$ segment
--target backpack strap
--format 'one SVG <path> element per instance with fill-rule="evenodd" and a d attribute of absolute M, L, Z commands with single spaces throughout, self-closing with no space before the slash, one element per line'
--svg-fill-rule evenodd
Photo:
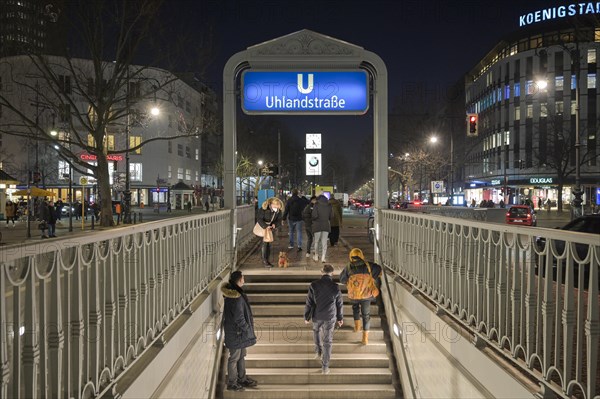
<path fill-rule="evenodd" d="M 372 273 L 371 268 L 369 262 L 367 262 L 366 260 L 364 261 L 366 265 L 369 272 L 369 274 L 372 278 Z"/>

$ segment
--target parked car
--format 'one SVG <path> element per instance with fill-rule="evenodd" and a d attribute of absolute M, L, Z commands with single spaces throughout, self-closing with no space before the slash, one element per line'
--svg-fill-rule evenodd
<path fill-rule="evenodd" d="M 531 226 L 537 226 L 537 218 L 536 213 L 530 206 L 526 205 L 514 205 L 507 211 L 506 216 L 506 223 L 509 224 Z"/>
<path fill-rule="evenodd" d="M 589 214 L 578 218 L 557 229 L 588 234 L 592 234 L 599 237 L 598 241 L 600 242 L 600 214 Z M 588 256 L 589 245 L 576 243 L 574 246 L 578 259 L 584 259 Z M 565 250 L 565 241 L 559 240 L 554 240 L 554 246 L 558 254 L 563 254 Z M 574 277 L 574 286 L 578 288 L 579 280 L 579 264 L 575 261 L 573 264 Z M 589 262 L 583 266 L 585 267 L 583 275 L 584 283 L 584 287 L 587 288 L 589 284 Z M 546 245 L 546 241 L 545 237 L 537 237 L 536 242 L 539 251 L 543 251 Z M 557 264 L 555 259 L 553 262 L 553 279 L 556 280 L 557 272 Z M 564 272 L 566 267 L 563 261 L 563 266 L 561 280 L 564 284 L 565 279 Z M 545 270 L 542 264 L 542 276 L 545 276 Z M 600 273 L 598 279 L 600 285 Z"/>

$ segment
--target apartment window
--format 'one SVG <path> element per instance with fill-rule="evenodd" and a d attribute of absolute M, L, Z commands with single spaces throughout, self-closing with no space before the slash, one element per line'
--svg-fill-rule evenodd
<path fill-rule="evenodd" d="M 167 141 L 168 153 L 172 153 L 172 143 L 171 141 Z"/>
<path fill-rule="evenodd" d="M 526 118 L 533 118 L 533 106 L 532 104 L 528 104 L 526 110 Z"/>
<path fill-rule="evenodd" d="M 68 180 L 70 176 L 70 167 L 69 163 L 65 161 L 59 160 L 58 163 L 58 179 L 61 180 Z"/>
<path fill-rule="evenodd" d="M 535 94 L 536 87 L 535 86 L 531 80 L 527 80 L 529 81 L 526 81 L 526 94 L 529 95 Z"/>
<path fill-rule="evenodd" d="M 505 99 L 509 99 L 510 97 L 510 85 L 505 85 L 505 90 L 504 97 Z"/>
<path fill-rule="evenodd" d="M 509 144 L 510 146 L 510 133 L 509 131 L 505 131 L 504 135 L 505 137 L 504 144 L 508 146 Z"/>
<path fill-rule="evenodd" d="M 129 148 L 133 148 L 138 146 L 140 145 L 142 141 L 142 137 L 140 136 L 130 136 L 129 139 Z M 134 151 L 132 152 L 135 154 L 141 154 L 141 147 Z"/>
<path fill-rule="evenodd" d="M 177 178 L 181 180 L 183 180 L 184 176 L 183 172 L 183 168 L 178 168 L 177 174 Z"/>
<path fill-rule="evenodd" d="M 563 114 L 564 110 L 564 105 L 563 101 L 556 101 L 555 105 L 556 115 Z"/>
<path fill-rule="evenodd" d="M 115 149 L 115 136 L 113 135 L 106 135 L 105 138 L 105 143 L 104 141 L 105 146 L 108 151 L 114 151 Z"/>
<path fill-rule="evenodd" d="M 571 78 L 571 90 L 575 90 L 576 88 L 577 83 L 576 79 L 576 75 L 572 75 Z"/>
<path fill-rule="evenodd" d="M 172 169 L 171 165 L 168 165 L 167 177 L 168 179 L 172 178 Z"/>
<path fill-rule="evenodd" d="M 190 179 L 191 181 L 191 171 L 190 169 L 186 169 L 185 178 L 185 179 L 189 181 Z"/>
<path fill-rule="evenodd" d="M 195 173 L 195 181 L 198 182 L 199 180 L 199 171 L 196 170 Z"/>
<path fill-rule="evenodd" d="M 71 121 L 71 109 L 70 104 L 60 104 L 59 107 L 59 119 L 61 123 L 70 123 Z"/>
<path fill-rule="evenodd" d="M 96 148 L 96 143 L 94 138 L 92 134 L 88 134 L 87 137 L 87 143 L 88 147 Z"/>
<path fill-rule="evenodd" d="M 600 42 L 600 28 L 596 28 L 595 31 L 595 42 Z"/>
<path fill-rule="evenodd" d="M 564 77 L 562 76 L 556 76 L 555 79 L 555 90 L 560 91 L 562 91 L 564 86 Z"/>
<path fill-rule="evenodd" d="M 587 88 L 590 89 L 595 89 L 596 87 L 596 75 L 595 73 L 593 74 L 588 74 L 587 77 Z"/>
<path fill-rule="evenodd" d="M 191 150 L 189 146 L 186 146 L 186 157 L 190 159 L 191 159 Z"/>
<path fill-rule="evenodd" d="M 571 101 L 571 115 L 576 115 L 576 101 Z"/>
<path fill-rule="evenodd" d="M 184 155 L 183 152 L 183 145 L 181 144 L 179 144 L 177 145 L 178 149 L 178 156 L 182 156 Z"/>
<path fill-rule="evenodd" d="M 168 127 L 172 127 L 173 119 L 172 115 L 168 115 Z"/>
<path fill-rule="evenodd" d="M 139 82 L 129 82 L 129 97 L 132 99 L 136 99 L 140 98 L 140 88 L 141 86 Z"/>
<path fill-rule="evenodd" d="M 96 182 L 96 178 L 94 176 L 94 172 L 90 169 L 86 169 L 86 175 L 88 178 L 88 184 L 92 184 Z M 112 177 L 112 173 L 110 173 L 110 169 L 113 163 L 109 163 L 109 184 L 113 184 Z M 92 166 L 97 166 L 97 162 L 95 161 L 89 161 L 86 163 Z"/>
<path fill-rule="evenodd" d="M 548 111 L 547 104 L 548 103 L 544 102 L 540 104 L 540 117 L 543 118 L 547 117 L 548 115 Z"/>
<path fill-rule="evenodd" d="M 594 63 L 596 63 L 596 49 L 588 49 L 587 58 L 587 62 L 591 64 Z"/>
<path fill-rule="evenodd" d="M 65 94 L 71 94 L 71 81 L 70 76 L 63 75 L 59 75 L 58 77 L 60 90 Z"/>
<path fill-rule="evenodd" d="M 199 149 L 196 148 L 195 151 L 195 160 L 198 161 L 199 159 Z"/>
<path fill-rule="evenodd" d="M 130 163 L 129 165 L 130 181 L 134 181 L 141 182 L 142 180 L 142 163 Z"/>
<path fill-rule="evenodd" d="M 520 97 L 520 83 L 515 83 L 514 86 L 514 97 Z"/>
<path fill-rule="evenodd" d="M 514 119 L 516 120 L 520 120 L 520 106 L 516 106 L 518 107 L 515 107 L 515 115 Z"/>

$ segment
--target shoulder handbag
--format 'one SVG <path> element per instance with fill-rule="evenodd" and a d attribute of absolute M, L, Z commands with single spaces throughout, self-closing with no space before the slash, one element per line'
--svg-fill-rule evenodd
<path fill-rule="evenodd" d="M 254 234 L 259 237 L 265 237 L 265 233 L 266 229 L 261 227 L 261 225 L 257 222 L 254 227 L 253 230 L 253 234 Z M 271 221 L 270 220 L 269 225 L 272 223 L 276 215 L 274 212 Z"/>

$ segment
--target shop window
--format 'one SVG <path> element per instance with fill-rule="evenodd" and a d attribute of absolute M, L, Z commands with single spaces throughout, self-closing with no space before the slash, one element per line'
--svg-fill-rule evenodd
<path fill-rule="evenodd" d="M 595 73 L 593 74 L 588 74 L 587 77 L 587 88 L 590 89 L 595 89 L 596 87 L 596 75 Z"/>
<path fill-rule="evenodd" d="M 528 103 L 526 111 L 527 112 L 526 117 L 527 118 L 533 118 L 533 105 Z"/>
<path fill-rule="evenodd" d="M 587 56 L 587 60 L 588 64 L 592 64 L 596 63 L 596 49 L 588 49 Z"/>

